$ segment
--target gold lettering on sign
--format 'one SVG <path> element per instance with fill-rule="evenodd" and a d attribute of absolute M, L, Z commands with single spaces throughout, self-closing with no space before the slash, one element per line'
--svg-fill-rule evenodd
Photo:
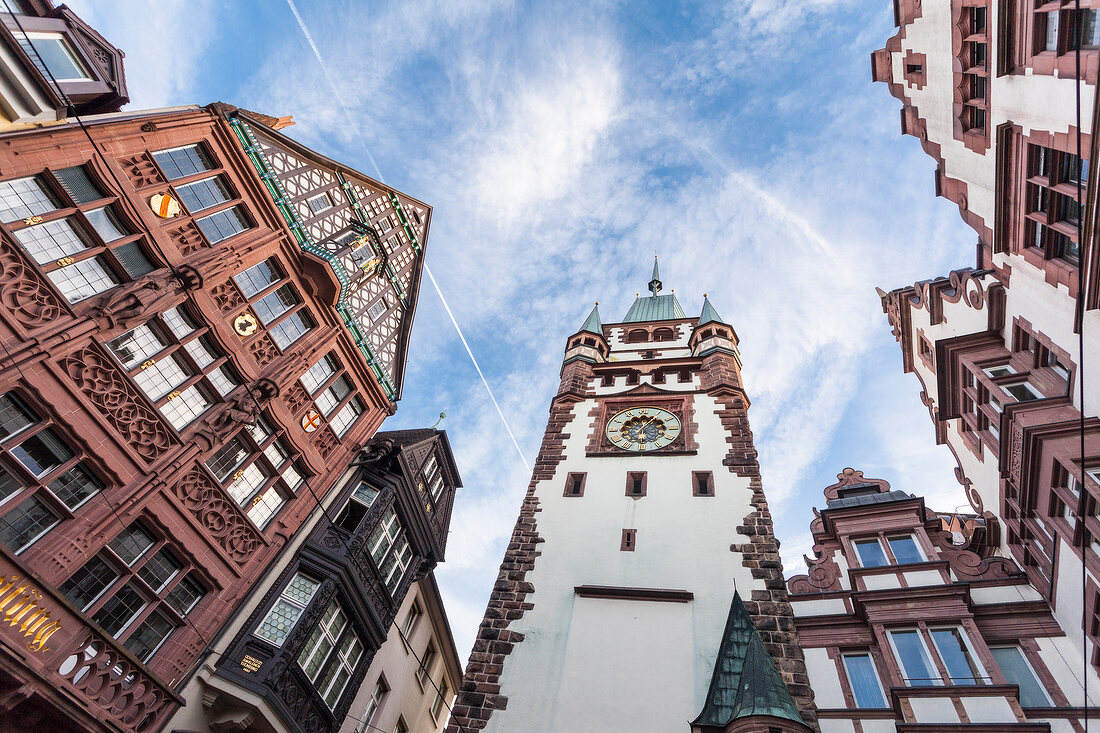
<path fill-rule="evenodd" d="M 233 474 L 232 479 L 235 481 L 241 478 L 244 474 L 244 469 L 239 469 Z"/>
<path fill-rule="evenodd" d="M 180 393 L 178 390 L 174 390 L 167 395 L 167 401 L 171 401 L 179 397 Z"/>
<path fill-rule="evenodd" d="M 263 661 L 250 655 L 245 655 L 240 662 L 241 667 L 248 672 L 255 672 L 261 668 Z"/>
<path fill-rule="evenodd" d="M 141 369 L 144 370 L 152 367 L 155 363 L 155 359 L 148 359 L 141 364 Z"/>
<path fill-rule="evenodd" d="M 75 261 L 73 257 L 69 256 L 60 259 L 55 262 L 58 267 L 63 267 L 67 266 L 71 264 Z"/>
<path fill-rule="evenodd" d="M 33 637 L 25 646 L 31 651 L 49 651 L 45 644 L 48 639 L 61 628 L 59 620 L 51 620 L 49 611 L 37 604 L 43 597 L 41 592 L 25 582 L 21 583 L 19 576 L 12 576 L 0 582 L 0 610 L 3 614 L 0 623 L 7 621 L 10 626 L 17 626 L 24 637 Z"/>
<path fill-rule="evenodd" d="M 26 225 L 32 225 L 41 223 L 44 219 L 40 216 L 31 216 L 33 217 L 26 218 L 23 223 Z"/>

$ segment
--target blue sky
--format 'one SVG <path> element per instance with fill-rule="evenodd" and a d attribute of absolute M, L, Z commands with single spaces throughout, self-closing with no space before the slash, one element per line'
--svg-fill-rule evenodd
<path fill-rule="evenodd" d="M 933 162 L 899 130 L 899 103 L 870 81 L 870 53 L 894 33 L 890 0 L 742 0 L 736 3 L 583 3 L 428 0 L 377 3 L 294 0 L 329 70 L 333 92 L 286 0 L 160 2 L 69 0 L 75 10 L 125 52 L 133 109 L 221 101 L 297 121 L 286 132 L 332 157 L 373 175 L 435 207 L 427 259 L 529 462 L 537 453 L 566 340 L 598 299 L 605 322 L 619 320 L 648 280 L 653 251 L 660 252 L 662 277 L 689 313 L 698 313 L 704 292 L 739 333 L 756 443 L 788 575 L 802 570 L 812 506 L 823 506 L 822 488 L 849 464 L 947 510 L 964 503 L 947 447 L 938 446 L 914 376 L 901 374 L 900 354 L 874 293 L 973 264 L 975 236 L 950 203 L 933 197 Z M 446 563 L 437 571 L 461 656 L 468 653 L 529 476 L 429 282 L 425 282 L 413 335 L 403 401 L 385 429 L 431 425 L 442 410 L 465 486 L 456 502 Z"/>

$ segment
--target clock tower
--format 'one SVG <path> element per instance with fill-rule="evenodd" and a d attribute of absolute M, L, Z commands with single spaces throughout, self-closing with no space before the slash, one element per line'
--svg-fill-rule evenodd
<path fill-rule="evenodd" d="M 602 324 L 598 304 L 566 345 L 560 382 L 535 468 L 469 661 L 448 731 L 551 733 L 674 733 L 804 732 L 817 729 L 810 691 L 747 418 L 749 401 L 741 380 L 737 335 L 705 296 L 699 317 L 687 317 L 674 293 L 664 294 L 655 259 L 649 296 L 638 296 L 620 323 Z"/>

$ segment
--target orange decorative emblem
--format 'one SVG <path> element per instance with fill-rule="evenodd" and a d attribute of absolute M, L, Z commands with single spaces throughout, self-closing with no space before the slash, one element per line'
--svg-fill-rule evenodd
<path fill-rule="evenodd" d="M 309 409 L 303 416 L 301 420 L 301 425 L 305 432 L 310 433 L 317 430 L 321 423 L 321 418 L 318 412 L 313 409 Z"/>
<path fill-rule="evenodd" d="M 162 218 L 173 218 L 181 213 L 181 206 L 173 197 L 167 194 L 156 194 L 151 197 L 150 202 L 150 206 L 154 214 Z"/>

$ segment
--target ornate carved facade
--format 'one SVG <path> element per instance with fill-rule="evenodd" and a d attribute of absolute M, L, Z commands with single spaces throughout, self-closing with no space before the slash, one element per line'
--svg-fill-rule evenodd
<path fill-rule="evenodd" d="M 66 615 L 45 649 L 30 654 L 16 628 L 0 633 L 0 705 L 8 719 L 31 728 L 43 721 L 91 729 L 157 730 L 181 702 L 174 692 L 186 681 L 227 619 L 387 416 L 396 409 L 431 208 L 343 167 L 338 168 L 362 200 L 385 201 L 385 215 L 411 220 L 388 254 L 396 280 L 381 270 L 361 273 L 353 284 L 338 263 L 321 255 L 258 162 L 261 155 L 242 129 L 268 140 L 263 156 L 276 157 L 279 144 L 292 148 L 300 160 L 329 160 L 289 142 L 256 117 L 222 104 L 121 117 L 84 117 L 85 131 L 71 123 L 0 135 L 0 482 L 0 538 L 9 577 L 30 579 L 54 618 Z M 372 330 L 371 312 L 347 306 L 351 294 L 370 287 L 390 293 L 400 286 L 401 296 Z M 373 228 L 345 208 L 329 217 L 349 231 Z M 89 716 L 100 698 L 109 712 Z"/>

